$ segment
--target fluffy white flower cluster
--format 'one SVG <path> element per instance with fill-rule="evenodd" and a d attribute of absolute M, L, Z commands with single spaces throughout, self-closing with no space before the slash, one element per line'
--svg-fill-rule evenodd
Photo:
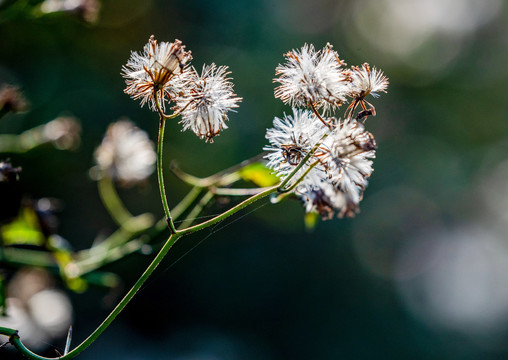
<path fill-rule="evenodd" d="M 167 102 L 174 102 L 173 110 L 182 117 L 183 130 L 191 129 L 198 136 L 206 141 L 212 142 L 213 137 L 217 136 L 221 130 L 227 128 L 225 121 L 228 120 L 227 112 L 237 107 L 242 98 L 235 96 L 231 79 L 227 77 L 230 73 L 227 66 L 205 65 L 200 75 L 194 67 L 187 64 L 192 58 L 190 51 L 186 51 L 181 41 L 176 40 L 172 43 L 164 42 L 158 43 L 152 35 L 142 53 L 132 52 L 127 64 L 122 68 L 122 74 L 126 80 L 127 87 L 124 91 L 134 99 L 141 101 L 141 106 L 147 103 L 151 110 L 160 112 L 163 117 Z"/>
<path fill-rule="evenodd" d="M 282 84 L 275 89 L 275 97 L 295 107 L 303 106 L 309 109 L 293 109 L 293 115 L 284 115 L 283 119 L 275 118 L 273 128 L 267 130 L 266 137 L 271 145 L 264 148 L 267 152 L 268 167 L 274 170 L 279 177 L 285 179 L 300 165 L 300 170 L 289 179 L 288 185 L 295 185 L 295 192 L 305 204 L 306 212 L 318 212 L 323 219 L 330 219 L 337 213 L 339 217 L 353 217 L 359 210 L 359 205 L 373 169 L 373 161 L 377 146 L 374 138 L 359 120 L 375 114 L 374 106 L 365 100 L 365 96 L 372 95 L 377 98 L 379 92 L 385 92 L 389 82 L 382 72 L 365 63 L 360 67 L 344 68 L 344 63 L 329 43 L 322 50 L 316 51 L 313 46 L 304 45 L 301 50 L 294 50 L 286 54 L 287 63 L 276 68 L 276 75 L 280 76 L 273 81 Z M 344 121 L 328 115 L 350 99 Z M 359 105 L 362 109 L 355 114 L 355 110 Z M 306 157 L 306 162 L 301 164 Z"/>

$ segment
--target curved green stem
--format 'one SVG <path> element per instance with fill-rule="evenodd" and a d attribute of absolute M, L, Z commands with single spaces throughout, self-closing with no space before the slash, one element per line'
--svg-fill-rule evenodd
<path fill-rule="evenodd" d="M 13 345 L 25 356 L 30 359 L 37 360 L 59 359 L 62 360 L 71 359 L 75 357 L 93 343 L 97 338 L 111 323 L 125 307 L 134 296 L 160 263 L 170 249 L 183 234 L 172 234 L 154 259 L 145 271 L 130 290 L 108 316 L 92 334 L 74 349 L 65 355 L 57 358 L 49 358 L 37 355 L 31 351 L 22 343 L 17 331 L 10 328 L 0 327 L 0 333 L 9 337 L 9 341 Z"/>
<path fill-rule="evenodd" d="M 158 146 L 157 149 L 157 166 L 158 180 L 161 198 L 168 226 L 173 234 L 176 233 L 176 229 L 169 208 L 165 191 L 165 187 L 164 183 L 162 163 L 163 151 L 163 145 L 165 122 L 165 118 L 161 116 L 159 124 Z"/>
<path fill-rule="evenodd" d="M 188 174 L 181 170 L 176 162 L 172 162 L 170 166 L 173 173 L 181 180 L 191 185 L 202 188 L 213 186 L 222 186 L 229 185 L 242 178 L 241 177 L 238 172 L 247 166 L 258 162 L 263 159 L 265 154 L 264 152 L 222 171 L 210 176 L 203 178 L 199 178 L 192 175 Z"/>
<path fill-rule="evenodd" d="M 133 217 L 133 216 L 126 208 L 120 199 L 118 193 L 115 188 L 113 181 L 110 177 L 105 174 L 102 174 L 97 182 L 99 195 L 105 207 L 113 219 L 118 225 L 123 226 L 123 224 Z"/>

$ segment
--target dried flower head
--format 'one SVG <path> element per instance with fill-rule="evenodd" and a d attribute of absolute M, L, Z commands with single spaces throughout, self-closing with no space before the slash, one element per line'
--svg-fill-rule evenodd
<path fill-rule="evenodd" d="M 120 120 L 110 125 L 104 138 L 101 144 L 95 151 L 95 157 L 96 161 L 103 173 L 117 180 L 122 184 L 126 186 L 130 186 L 147 178 L 154 170 L 154 165 L 156 161 L 156 156 L 153 143 L 149 138 L 146 132 L 138 128 L 131 122 L 127 120 Z"/>
<path fill-rule="evenodd" d="M 337 212 L 338 218 L 347 217 L 354 217 L 358 210 L 358 204 L 351 201 L 342 190 L 335 186 L 330 181 L 312 175 L 307 177 L 302 185 L 298 187 L 296 193 L 304 203 L 306 213 L 314 212 L 319 214 L 323 220 L 329 220 L 333 218 Z"/>
<path fill-rule="evenodd" d="M 43 133 L 46 140 L 53 142 L 58 149 L 76 149 L 80 143 L 81 126 L 76 118 L 68 116 L 60 116 L 43 126 Z"/>
<path fill-rule="evenodd" d="M 368 183 L 368 179 L 373 172 L 372 161 L 371 159 L 375 158 L 375 152 L 377 147 L 373 135 L 365 130 L 363 125 L 355 120 L 349 119 L 350 120 L 339 121 L 333 130 L 324 141 L 319 154 L 317 154 L 325 168 L 331 183 L 343 192 L 348 200 L 356 205 L 361 201 L 364 190 Z"/>
<path fill-rule="evenodd" d="M 271 144 L 263 149 L 269 152 L 265 157 L 268 161 L 267 166 L 274 171 L 279 177 L 284 178 L 291 173 L 294 169 L 312 148 L 315 145 L 321 141 L 323 136 L 330 130 L 320 122 L 312 111 L 293 108 L 293 116 L 289 115 L 284 115 L 283 119 L 275 117 L 273 123 L 274 127 L 267 130 L 266 137 Z M 312 161 L 308 161 L 292 179 L 293 183 L 307 171 Z M 316 167 L 310 172 L 319 171 L 319 167 Z"/>
<path fill-rule="evenodd" d="M 18 87 L 7 84 L 3 84 L 0 88 L 0 111 L 3 112 L 9 112 L 9 111 L 14 113 L 21 112 L 28 110 L 29 104 Z"/>
<path fill-rule="evenodd" d="M 123 91 L 136 100 L 140 98 L 142 107 L 147 102 L 152 110 L 157 110 L 157 101 L 164 110 L 166 101 L 174 98 L 179 91 L 178 87 L 181 85 L 181 79 L 175 79 L 185 75 L 189 69 L 186 65 L 192 58 L 190 51 L 185 51 L 185 47 L 180 40 L 176 40 L 172 43 L 164 42 L 163 41 L 159 45 L 152 34 L 142 53 L 132 52 L 126 65 L 122 67 L 122 75 L 126 80 L 127 88 Z"/>
<path fill-rule="evenodd" d="M 353 100 L 347 110 L 347 118 L 351 117 L 354 111 L 359 104 L 361 106 L 365 115 L 361 117 L 369 115 L 375 115 L 375 110 L 373 106 L 364 99 L 370 94 L 374 97 L 378 97 L 380 92 L 386 92 L 389 83 L 388 78 L 384 76 L 383 72 L 374 67 L 371 69 L 368 63 L 364 63 L 361 67 L 353 66 L 351 70 L 351 91 L 349 95 Z M 370 105 L 370 109 L 367 109 L 366 104 Z M 369 112 L 370 110 L 371 114 L 367 114 L 364 112 Z"/>
<path fill-rule="evenodd" d="M 228 120 L 227 112 L 237 107 L 242 98 L 236 96 L 233 90 L 233 84 L 227 76 L 230 74 L 227 66 L 217 66 L 213 63 L 208 66 L 204 65 L 200 76 L 194 68 L 189 72 L 184 86 L 182 86 L 182 92 L 176 100 L 176 105 L 173 109 L 177 113 L 181 113 L 182 118 L 183 130 L 191 129 L 195 134 L 206 141 L 213 142 L 213 137 L 217 136 L 221 130 L 227 128 L 225 121 Z"/>
<path fill-rule="evenodd" d="M 280 76 L 273 81 L 281 84 L 275 90 L 275 97 L 281 99 L 284 103 L 288 103 L 294 106 L 302 106 L 304 107 L 312 105 L 318 108 L 324 107 L 325 110 L 332 109 L 340 105 L 346 101 L 346 96 L 349 90 L 349 72 L 341 67 L 346 64 L 340 59 L 336 51 L 332 50 L 332 46 L 328 43 L 321 51 L 315 51 L 314 46 L 305 44 L 300 50 L 293 50 L 284 55 L 288 59 L 285 65 L 279 65 L 276 69 L 276 75 Z"/>

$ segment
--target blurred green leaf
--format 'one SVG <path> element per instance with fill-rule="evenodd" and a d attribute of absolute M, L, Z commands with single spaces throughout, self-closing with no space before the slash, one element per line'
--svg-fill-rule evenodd
<path fill-rule="evenodd" d="M 30 245 L 43 246 L 45 238 L 40 228 L 37 216 L 34 210 L 28 207 L 24 207 L 20 212 L 17 218 L 10 223 L 1 227 L 0 230 L 0 234 L 3 240 L 4 245 Z"/>
<path fill-rule="evenodd" d="M 51 235 L 48 240 L 48 247 L 51 251 L 57 263 L 60 270 L 60 274 L 69 289 L 76 292 L 84 292 L 88 286 L 87 282 L 82 278 L 73 275 L 73 255 L 66 240 L 57 235 Z"/>
<path fill-rule="evenodd" d="M 263 187 L 273 186 L 279 182 L 279 178 L 274 175 L 271 170 L 264 165 L 260 163 L 254 163 L 244 168 L 240 171 L 240 175 L 244 180 L 252 182 L 258 186 Z"/>

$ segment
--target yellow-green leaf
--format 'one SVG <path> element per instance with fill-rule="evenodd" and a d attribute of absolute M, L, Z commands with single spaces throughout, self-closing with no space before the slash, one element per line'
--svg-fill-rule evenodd
<path fill-rule="evenodd" d="M 314 212 L 309 212 L 311 213 L 306 213 L 304 219 L 305 227 L 307 230 L 308 231 L 313 231 L 317 225 L 320 217 L 318 213 Z"/>
<path fill-rule="evenodd" d="M 41 231 L 36 213 L 32 208 L 24 207 L 21 210 L 17 218 L 0 228 L 0 234 L 3 239 L 4 245 L 16 245 L 20 244 L 29 245 L 35 245 L 40 246 L 44 244 L 45 238 Z"/>
<path fill-rule="evenodd" d="M 244 168 L 240 171 L 240 175 L 244 180 L 253 182 L 255 184 L 260 187 L 267 187 L 272 186 L 276 184 L 280 181 L 278 177 L 273 174 L 271 170 L 264 165 L 260 163 L 254 163 Z"/>

